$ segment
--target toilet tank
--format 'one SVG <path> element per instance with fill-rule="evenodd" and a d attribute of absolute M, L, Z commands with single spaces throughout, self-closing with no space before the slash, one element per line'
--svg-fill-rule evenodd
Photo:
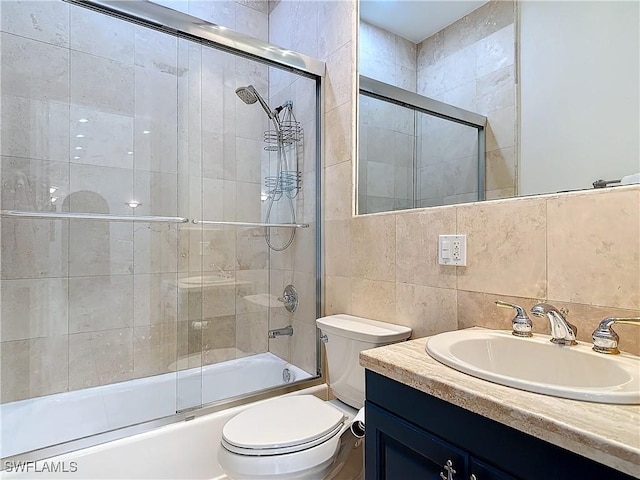
<path fill-rule="evenodd" d="M 328 383 L 337 398 L 351 406 L 358 409 L 362 407 L 365 399 L 365 379 L 364 368 L 359 365 L 359 355 L 360 351 L 398 342 L 408 339 L 411 334 L 411 329 L 407 327 L 344 314 L 339 314 L 320 318 L 316 320 L 317 325 L 326 337 L 325 345 L 327 358 L 328 372 Z"/>

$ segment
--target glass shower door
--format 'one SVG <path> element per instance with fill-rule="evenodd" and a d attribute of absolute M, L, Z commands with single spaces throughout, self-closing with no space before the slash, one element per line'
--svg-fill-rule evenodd
<path fill-rule="evenodd" d="M 314 80 L 187 40 L 180 40 L 179 55 L 180 70 L 186 72 L 179 81 L 180 176 L 179 180 L 181 211 L 193 221 L 180 228 L 179 316 L 178 329 L 178 409 L 188 409 L 272 388 L 316 375 L 315 332 L 316 305 L 315 286 L 315 143 L 302 144 L 304 128 L 308 126 L 310 139 L 315 139 L 316 115 L 315 106 L 316 84 Z M 298 313 L 287 312 L 282 301 L 284 285 L 294 282 L 302 293 Z M 300 142 L 287 141 L 286 151 L 278 151 L 276 128 L 291 128 L 298 124 Z M 270 339 L 268 331 L 296 323 L 293 336 L 279 335 Z M 312 222 L 311 228 L 272 227 L 266 228 L 265 224 L 294 224 L 299 221 Z M 240 94 L 245 90 L 256 92 L 255 102 L 247 104 Z M 297 356 L 303 357 L 301 370 L 289 364 Z M 277 127 L 270 115 L 277 110 L 279 117 Z M 198 368 L 201 376 L 191 376 Z"/>
<path fill-rule="evenodd" d="M 174 414 L 176 410 L 178 226 L 183 219 L 178 217 L 177 122 L 177 37 L 64 2 L 6 2 L 2 6 L 2 211 L 2 457 L 12 455 Z"/>
<path fill-rule="evenodd" d="M 170 416 L 208 404 L 271 389 L 319 375 L 315 321 L 317 309 L 316 235 L 318 79 L 215 48 L 210 43 L 183 38 L 66 2 L 2 2 L 2 14 L 1 269 L 2 324 L 0 329 L 2 458 Z M 296 286 L 298 309 L 288 312 L 282 299 L 286 285 Z M 266 105 L 246 103 L 236 91 L 251 86 Z"/>

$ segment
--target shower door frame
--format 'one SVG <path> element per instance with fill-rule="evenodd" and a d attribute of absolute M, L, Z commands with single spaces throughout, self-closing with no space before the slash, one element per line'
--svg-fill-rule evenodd
<path fill-rule="evenodd" d="M 322 126 L 322 94 L 325 78 L 325 62 L 291 50 L 279 47 L 258 39 L 146 0 L 60 0 L 67 3 L 85 8 L 188 40 L 297 74 L 315 81 L 316 106 L 315 117 L 315 168 L 317 172 L 315 182 L 315 260 L 316 264 L 315 283 L 315 314 L 318 319 L 322 314 L 322 258 L 321 254 L 322 222 L 321 208 Z M 180 411 L 170 416 L 149 421 L 10 456 L 1 459 L 0 472 L 8 462 L 31 462 L 75 451 L 153 430 L 160 427 L 210 414 L 215 412 L 322 384 L 324 380 L 322 374 L 320 330 L 316 329 L 316 374 L 313 378 L 274 388 L 262 390 Z M 304 226 L 296 224 L 294 228 Z M 238 222 L 224 222 L 233 224 Z"/>
<path fill-rule="evenodd" d="M 486 131 L 487 117 L 483 115 L 451 105 L 363 75 L 358 76 L 358 93 L 371 98 L 406 108 L 416 113 L 422 113 L 445 120 L 477 129 L 477 142 L 478 168 L 477 177 L 478 201 L 484 201 L 486 197 Z M 413 189 L 413 208 L 417 208 L 417 181 L 417 157 L 415 149 L 415 142 L 417 138 L 417 122 L 414 122 Z M 358 198 L 359 177 L 356 183 L 356 198 Z M 357 211 L 357 215 L 365 215 L 369 212 L 361 212 Z M 360 168 L 359 161 L 356 168 Z"/>

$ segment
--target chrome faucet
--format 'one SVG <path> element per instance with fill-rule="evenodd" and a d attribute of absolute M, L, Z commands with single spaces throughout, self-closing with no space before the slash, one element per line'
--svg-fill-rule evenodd
<path fill-rule="evenodd" d="M 546 315 L 550 323 L 551 333 L 552 338 L 550 342 L 560 345 L 576 345 L 577 327 L 568 322 L 565 317 L 568 312 L 566 309 L 559 310 L 547 303 L 538 303 L 531 308 L 531 313 L 537 317 L 542 317 Z"/>
<path fill-rule="evenodd" d="M 592 335 L 593 343 L 593 350 L 599 353 L 610 354 L 618 354 L 621 352 L 618 348 L 619 337 L 617 333 L 611 328 L 614 323 L 640 325 L 640 317 L 632 318 L 621 318 L 609 317 L 602 320 Z"/>
<path fill-rule="evenodd" d="M 516 310 L 516 314 L 512 320 L 512 335 L 520 337 L 532 337 L 532 323 L 525 311 L 521 306 L 499 300 L 494 303 L 500 307 L 512 308 Z"/>
<path fill-rule="evenodd" d="M 293 327 L 290 325 L 285 327 L 277 329 L 269 330 L 268 333 L 268 337 L 272 339 L 277 337 L 278 336 L 292 336 L 293 334 Z"/>

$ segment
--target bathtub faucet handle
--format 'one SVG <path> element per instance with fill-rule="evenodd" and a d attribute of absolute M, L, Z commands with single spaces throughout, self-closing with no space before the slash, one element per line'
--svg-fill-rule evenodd
<path fill-rule="evenodd" d="M 285 287 L 282 297 L 278 297 L 277 300 L 283 303 L 286 310 L 292 313 L 296 311 L 298 306 L 298 295 L 296 290 L 293 285 L 290 284 Z"/>

